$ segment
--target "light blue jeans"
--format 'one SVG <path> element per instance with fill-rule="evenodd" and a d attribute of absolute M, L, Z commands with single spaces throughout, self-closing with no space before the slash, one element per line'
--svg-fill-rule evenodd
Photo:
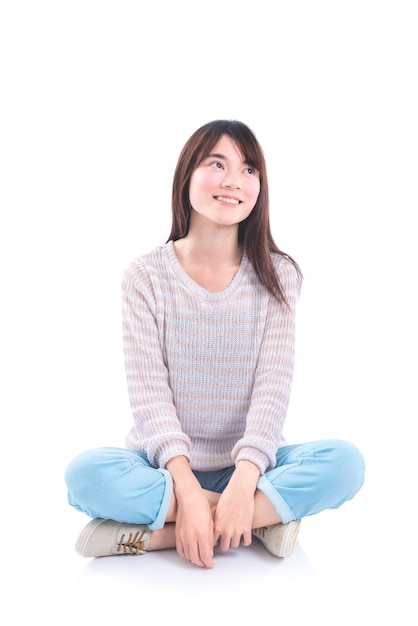
<path fill-rule="evenodd" d="M 85 452 L 76 457 L 67 467 L 65 477 L 70 505 L 90 516 L 137 524 L 145 524 L 152 530 L 161 529 L 164 525 L 172 498 L 173 488 L 171 474 L 165 469 L 156 469 L 150 466 L 145 453 L 129 449 L 109 447 L 102 447 Z M 283 446 L 277 451 L 275 468 L 260 476 L 257 486 L 272 502 L 283 523 L 318 513 L 326 509 L 336 508 L 354 497 L 364 482 L 365 463 L 362 455 L 356 447 L 350 443 L 339 439 L 331 439 L 296 445 Z M 229 467 L 221 470 L 207 472 L 195 471 L 195 475 L 203 488 L 220 493 L 224 490 L 235 467 Z"/>

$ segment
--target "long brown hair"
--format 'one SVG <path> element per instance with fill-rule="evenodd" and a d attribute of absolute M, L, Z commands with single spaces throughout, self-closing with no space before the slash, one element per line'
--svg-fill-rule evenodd
<path fill-rule="evenodd" d="M 248 217 L 239 224 L 238 241 L 243 244 L 248 258 L 263 286 L 281 302 L 286 302 L 285 294 L 271 257 L 271 252 L 283 256 L 293 264 L 300 280 L 302 276 L 299 266 L 290 256 L 279 249 L 274 240 L 270 228 L 268 183 L 265 159 L 262 149 L 252 130 L 242 122 L 234 120 L 215 120 L 204 125 L 194 132 L 184 146 L 180 154 L 174 174 L 172 189 L 172 227 L 167 241 L 175 241 L 186 236 L 189 230 L 191 207 L 189 196 L 190 179 L 193 172 L 207 156 L 222 136 L 227 135 L 237 144 L 246 163 L 258 170 L 260 179 L 260 191 L 256 204 Z"/>

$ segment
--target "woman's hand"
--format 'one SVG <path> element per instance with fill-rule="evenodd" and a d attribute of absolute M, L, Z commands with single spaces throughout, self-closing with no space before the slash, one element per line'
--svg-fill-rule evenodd
<path fill-rule="evenodd" d="M 178 507 L 176 521 L 176 548 L 179 555 L 197 565 L 203 567 L 214 568 L 214 562 L 213 558 L 214 550 L 214 537 L 212 513 L 207 499 L 199 486 L 200 492 L 190 493 L 185 497 L 178 500 Z"/>
<path fill-rule="evenodd" d="M 252 543 L 252 524 L 254 513 L 254 497 L 257 483 L 260 473 L 258 467 L 249 461 L 240 461 L 237 466 L 227 486 L 219 499 L 216 509 L 214 524 L 214 544 L 218 543 L 221 550 L 225 551 L 229 549 L 238 547 L 241 543 L 246 547 Z"/>
<path fill-rule="evenodd" d="M 176 536 L 176 548 L 179 555 L 185 559 L 201 567 L 214 568 L 214 562 L 213 558 L 214 546 L 213 517 L 209 502 L 196 478 L 193 474 L 185 457 L 177 457 L 167 463 L 167 468 L 173 476 L 174 489 L 177 505 L 175 528 Z"/>

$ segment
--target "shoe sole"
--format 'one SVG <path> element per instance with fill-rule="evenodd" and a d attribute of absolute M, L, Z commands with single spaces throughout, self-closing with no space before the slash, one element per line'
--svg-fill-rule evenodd
<path fill-rule="evenodd" d="M 297 538 L 301 522 L 300 519 L 285 525 L 285 531 L 283 535 L 278 557 L 287 557 L 291 555 L 293 551 Z"/>
<path fill-rule="evenodd" d="M 98 526 L 102 524 L 105 520 L 101 518 L 93 518 L 87 525 L 80 534 L 77 540 L 75 548 L 77 553 L 81 556 L 84 556 L 84 552 L 89 539 L 92 533 Z"/>

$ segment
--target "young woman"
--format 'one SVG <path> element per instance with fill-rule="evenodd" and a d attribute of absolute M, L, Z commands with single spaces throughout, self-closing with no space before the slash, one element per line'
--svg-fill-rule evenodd
<path fill-rule="evenodd" d="M 80 454 L 69 465 L 65 474 L 70 504 L 93 518 L 79 536 L 75 549 L 84 557 L 133 554 L 174 547 L 180 555 L 198 566 L 213 568 L 215 545 L 222 551 L 250 544 L 255 535 L 275 557 L 291 555 L 302 518 L 342 504 L 356 495 L 364 480 L 364 460 L 356 446 L 341 440 L 326 440 L 287 446 L 283 432 L 293 373 L 295 312 L 302 277 L 297 263 L 275 245 L 270 229 L 267 172 L 262 150 L 253 132 L 240 121 L 217 120 L 200 127 L 187 141 L 176 165 L 172 193 L 172 228 L 167 243 L 133 261 L 123 280 L 123 323 L 127 381 L 134 424 L 126 439 L 126 449 L 100 448 Z"/>

